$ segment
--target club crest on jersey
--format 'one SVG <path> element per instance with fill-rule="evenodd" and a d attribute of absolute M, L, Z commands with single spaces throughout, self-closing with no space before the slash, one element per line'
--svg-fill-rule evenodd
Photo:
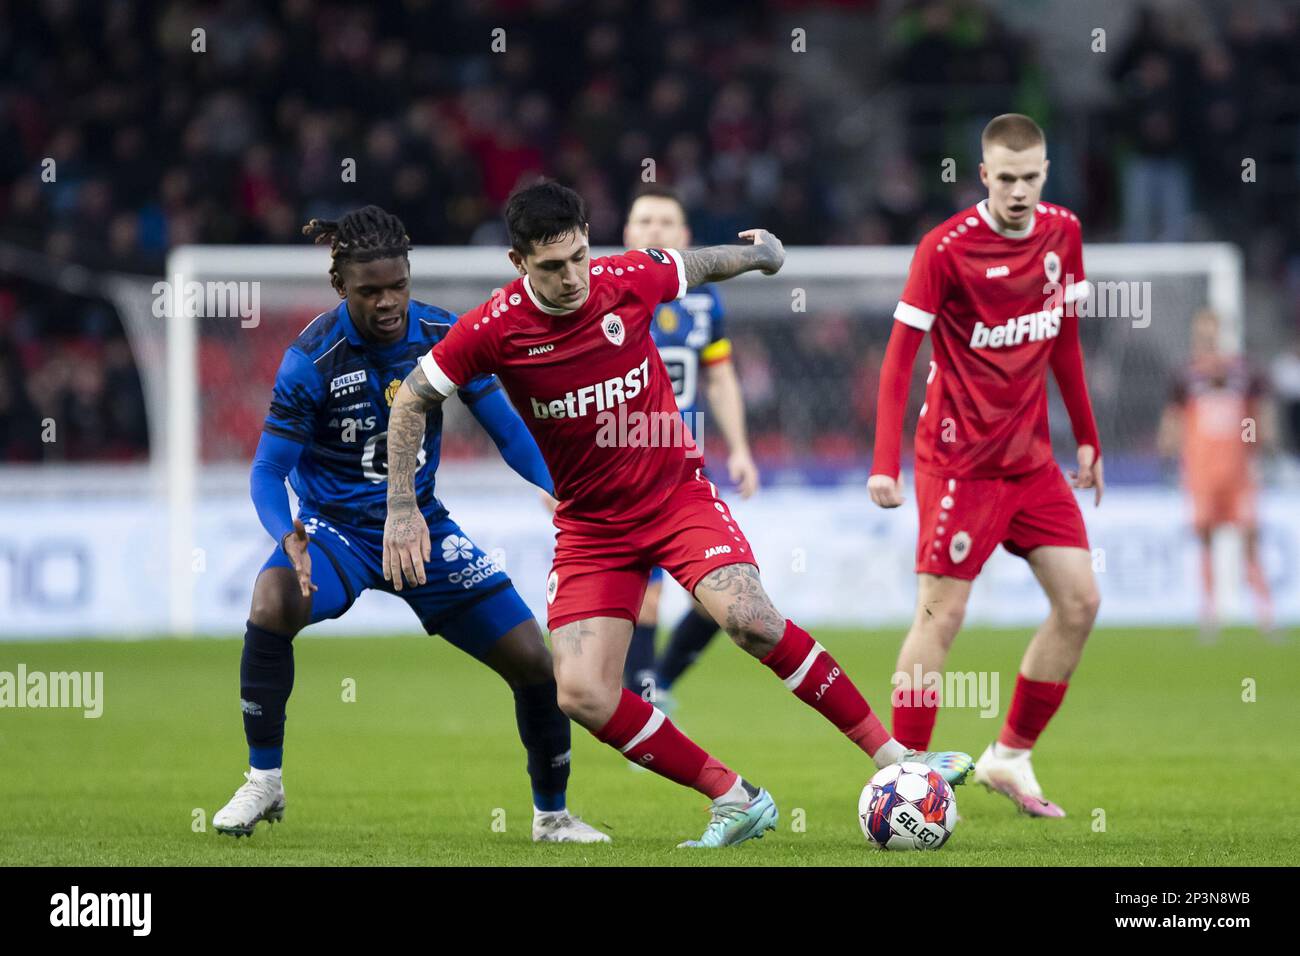
<path fill-rule="evenodd" d="M 613 345 L 620 346 L 624 343 L 625 332 L 623 321 L 617 314 L 609 313 L 602 318 L 602 330 L 605 336 Z"/>
<path fill-rule="evenodd" d="M 964 531 L 960 531 L 953 535 L 950 541 L 949 550 L 950 558 L 953 563 L 960 563 L 969 555 L 971 548 L 971 538 L 968 532 Z"/>
<path fill-rule="evenodd" d="M 1061 269 L 1061 262 L 1059 257 L 1055 251 L 1048 251 L 1044 257 L 1043 263 L 1046 276 L 1049 282 L 1055 283 L 1059 280 Z"/>
<path fill-rule="evenodd" d="M 398 391 L 402 383 L 400 379 L 393 378 L 385 389 L 384 397 L 387 405 L 391 407 Z"/>

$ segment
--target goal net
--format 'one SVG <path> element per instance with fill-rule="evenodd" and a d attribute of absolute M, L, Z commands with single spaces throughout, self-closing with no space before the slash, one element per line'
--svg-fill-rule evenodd
<path fill-rule="evenodd" d="M 319 247 L 190 246 L 171 252 L 164 291 L 154 299 L 152 313 L 134 318 L 155 332 L 166 327 L 165 387 L 149 388 L 151 414 L 165 422 L 162 456 L 168 505 L 170 630 L 186 634 L 195 628 L 195 522 L 208 496 L 245 494 L 248 467 L 267 409 L 274 375 L 286 347 L 313 317 L 338 302 L 328 280 L 328 253 Z M 775 277 L 747 275 L 722 286 L 727 325 L 745 398 L 751 442 L 767 488 L 860 487 L 868 474 L 879 368 L 912 251 L 910 247 L 836 248 L 791 248 L 783 271 Z M 1112 483 L 1162 481 L 1154 446 L 1157 424 L 1174 369 L 1188 356 L 1190 317 L 1206 304 L 1220 311 L 1228 345 L 1241 341 L 1242 297 L 1240 254 L 1223 243 L 1178 245 L 1090 245 L 1084 256 L 1094 294 L 1081 326 L 1088 374 Z M 500 460 L 487 437 L 457 402 L 447 403 L 439 488 L 457 519 L 472 527 L 456 496 L 528 497 L 528 492 Z M 502 251 L 477 248 L 418 248 L 411 252 L 413 297 L 460 313 L 481 302 L 514 275 Z M 1052 422 L 1059 455 L 1071 449 L 1068 417 L 1053 391 Z M 725 457 L 705 411 L 705 458 L 719 465 Z M 909 444 L 925 376 L 917 370 L 907 422 Z M 240 568 L 250 587 L 255 565 Z"/>

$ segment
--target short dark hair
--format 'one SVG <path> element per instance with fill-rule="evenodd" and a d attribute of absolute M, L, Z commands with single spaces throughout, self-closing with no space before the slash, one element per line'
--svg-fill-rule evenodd
<path fill-rule="evenodd" d="M 524 255 L 532 252 L 534 244 L 551 242 L 576 231 L 582 232 L 588 225 L 587 207 L 581 196 L 573 190 L 555 181 L 543 180 L 531 185 L 516 189 L 509 197 L 506 206 L 505 217 L 511 248 Z"/>
<path fill-rule="evenodd" d="M 301 231 L 318 244 L 329 243 L 331 250 L 330 276 L 336 288 L 340 287 L 339 266 L 342 262 L 365 262 L 391 258 L 408 258 L 410 239 L 400 218 L 373 204 L 347 213 L 338 220 L 325 220 L 313 218 Z"/>
<path fill-rule="evenodd" d="M 679 193 L 672 187 L 655 183 L 650 183 L 640 186 L 632 195 L 632 205 L 639 199 L 645 197 L 669 199 L 679 206 L 685 220 L 687 216 L 687 210 L 684 202 Z"/>
<path fill-rule="evenodd" d="M 981 148 L 986 149 L 993 144 L 1001 144 L 1013 151 L 1020 151 L 1038 145 L 1045 145 L 1045 137 L 1042 130 L 1034 120 L 1026 115 L 1015 113 L 998 115 L 988 123 L 981 136 Z"/>

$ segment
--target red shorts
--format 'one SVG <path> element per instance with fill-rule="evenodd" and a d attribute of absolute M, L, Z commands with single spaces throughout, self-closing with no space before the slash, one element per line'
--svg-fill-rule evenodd
<path fill-rule="evenodd" d="M 681 483 L 651 518 L 634 523 L 596 522 L 557 518 L 556 552 L 547 585 L 548 628 L 552 630 L 570 622 L 593 617 L 614 617 L 636 622 L 652 567 L 660 566 L 691 594 L 700 581 L 720 567 L 741 563 L 757 565 L 750 546 L 725 503 L 718 498 L 715 486 L 696 471 L 696 476 Z"/>
<path fill-rule="evenodd" d="M 1055 462 L 1049 462 L 1036 471 L 1008 478 L 974 479 L 951 479 L 917 470 L 916 489 L 920 521 L 915 571 L 973 581 L 1000 542 L 1011 553 L 1024 557 L 1035 548 L 1047 545 L 1089 549 L 1086 531 L 1073 491 Z"/>

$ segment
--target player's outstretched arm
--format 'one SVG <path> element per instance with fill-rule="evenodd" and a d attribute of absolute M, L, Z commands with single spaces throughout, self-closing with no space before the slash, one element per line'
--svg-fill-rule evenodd
<path fill-rule="evenodd" d="M 391 409 L 387 434 L 388 474 L 387 514 L 383 543 L 383 570 L 385 579 L 392 582 L 395 590 L 401 590 L 405 581 L 413 586 L 426 584 L 424 565 L 430 558 L 431 546 L 428 528 L 420 511 L 413 480 L 418 466 L 418 455 L 423 442 L 427 412 L 443 401 L 443 396 L 430 385 L 422 369 L 417 365 L 398 390 Z"/>
<path fill-rule="evenodd" d="M 722 245 L 681 251 L 685 270 L 687 288 L 710 282 L 722 281 L 748 271 L 759 270 L 768 276 L 777 273 L 784 262 L 785 254 L 783 244 L 775 235 L 765 229 L 753 229 L 739 232 L 739 238 L 750 240 L 752 245 Z"/>

